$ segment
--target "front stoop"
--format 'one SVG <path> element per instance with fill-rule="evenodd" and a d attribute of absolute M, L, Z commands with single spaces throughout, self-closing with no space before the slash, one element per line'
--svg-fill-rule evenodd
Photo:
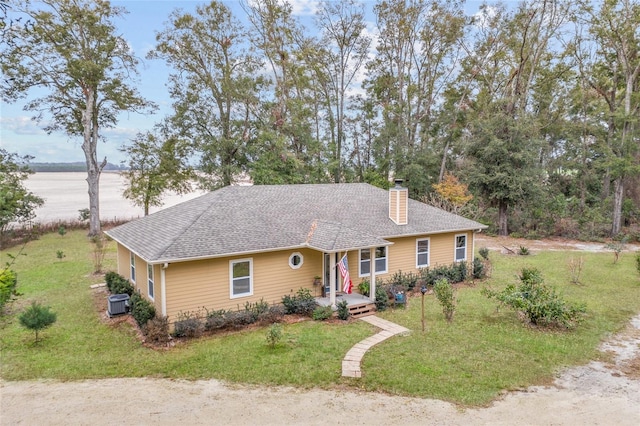
<path fill-rule="evenodd" d="M 361 304 L 351 305 L 348 307 L 350 316 L 357 319 L 363 317 L 373 315 L 376 313 L 375 303 L 363 303 Z"/>

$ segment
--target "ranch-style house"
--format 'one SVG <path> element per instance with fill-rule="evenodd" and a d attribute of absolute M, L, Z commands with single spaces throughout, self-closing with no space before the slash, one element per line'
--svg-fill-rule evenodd
<path fill-rule="evenodd" d="M 179 313 L 201 309 L 236 309 L 250 302 L 280 303 L 284 295 L 296 293 L 300 288 L 308 288 L 317 296 L 323 296 L 328 304 L 334 305 L 342 290 L 340 274 L 336 266 L 345 254 L 354 288 L 364 279 L 369 280 L 371 297 L 375 297 L 375 284 L 397 272 L 417 272 L 422 268 L 473 260 L 475 233 L 487 227 L 479 223 L 408 198 L 407 189 L 399 181 L 388 191 L 363 183 L 229 186 L 116 227 L 105 233 L 117 243 L 118 273 L 129 279 L 140 293 L 152 301 L 158 312 L 173 321 Z"/>

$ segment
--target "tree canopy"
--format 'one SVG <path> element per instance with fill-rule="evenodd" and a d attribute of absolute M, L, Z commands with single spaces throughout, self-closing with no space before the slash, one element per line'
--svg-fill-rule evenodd
<path fill-rule="evenodd" d="M 215 0 L 186 11 L 177 8 L 156 34 L 156 43 L 147 58 L 164 62 L 171 72 L 167 87 L 173 101 L 171 115 L 162 119 L 176 140 L 188 141 L 201 188 L 218 188 L 248 177 L 256 184 L 364 181 L 386 188 L 393 178 L 403 178 L 412 198 L 438 201 L 434 194 L 448 176 L 455 176 L 473 196 L 463 209 L 490 226 L 490 232 L 536 236 L 548 234 L 588 238 L 636 232 L 640 227 L 640 137 L 637 125 L 640 113 L 640 0 L 618 0 L 563 2 L 552 0 L 525 0 L 518 2 L 485 2 L 473 14 L 463 0 L 377 0 L 374 4 L 348 0 L 319 2 L 313 20 L 296 15 L 294 4 L 283 0 L 243 1 L 240 8 Z M 118 110 L 137 110 L 146 104 L 124 83 L 136 64 L 110 21 L 123 11 L 102 0 L 69 16 L 83 25 L 43 32 L 66 8 L 79 7 L 80 0 L 48 1 L 41 4 L 61 6 L 44 15 L 30 11 L 32 26 L 7 26 L 26 41 L 7 43 L 6 76 L 4 96 L 10 100 L 23 95 L 31 83 L 47 84 L 51 95 L 29 103 L 27 107 L 48 112 L 54 129 L 83 135 L 89 153 L 101 127 L 115 125 Z M 11 46 L 19 46 L 31 57 L 60 65 L 70 78 L 54 80 L 46 67 L 29 66 Z M 104 41 L 87 49 L 72 35 L 90 29 L 93 39 Z M 61 41 L 44 45 L 49 56 L 37 56 L 26 48 L 57 37 Z M 100 163 L 88 155 L 88 170 L 100 171 Z M 73 42 L 82 48 L 72 51 L 67 47 Z M 73 102 L 61 102 L 73 92 Z M 139 132 L 148 140 L 152 133 Z"/>

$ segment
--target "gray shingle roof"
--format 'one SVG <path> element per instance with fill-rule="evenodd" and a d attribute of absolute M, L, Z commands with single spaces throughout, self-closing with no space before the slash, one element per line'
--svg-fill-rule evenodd
<path fill-rule="evenodd" d="M 385 239 L 395 237 L 479 229 L 486 228 L 482 224 L 444 211 L 414 200 L 409 200 L 407 225 L 396 225 L 388 216 L 388 191 L 367 184 L 350 184 L 259 185 L 251 186 L 229 186 L 136 220 L 121 225 L 106 232 L 111 237 L 135 252 L 148 262 L 167 262 L 299 247 L 309 247 L 327 252 L 386 245 L 391 244 Z"/>

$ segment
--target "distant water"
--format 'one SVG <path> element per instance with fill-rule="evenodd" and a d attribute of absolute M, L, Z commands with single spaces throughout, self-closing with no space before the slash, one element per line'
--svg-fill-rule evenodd
<path fill-rule="evenodd" d="M 89 208 L 88 186 L 86 181 L 87 173 L 67 172 L 58 173 L 40 172 L 29 176 L 24 185 L 33 193 L 45 199 L 45 204 L 36 211 L 36 222 L 45 223 L 55 222 L 60 220 L 67 221 L 77 220 L 79 216 L 79 210 Z M 141 207 L 137 207 L 122 196 L 125 180 L 118 172 L 103 172 L 100 179 L 100 212 L 101 220 L 126 220 L 144 216 L 144 211 Z M 199 191 L 180 196 L 173 193 L 167 193 L 162 207 L 150 207 L 150 213 L 163 209 L 200 196 L 204 193 Z"/>

